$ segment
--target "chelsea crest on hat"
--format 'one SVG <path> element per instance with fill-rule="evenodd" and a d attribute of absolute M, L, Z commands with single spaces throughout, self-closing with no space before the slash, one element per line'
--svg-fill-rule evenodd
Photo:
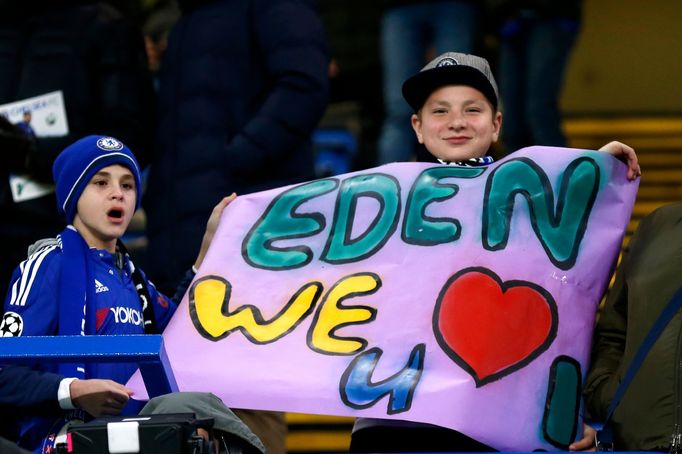
<path fill-rule="evenodd" d="M 96 143 L 97 147 L 105 151 L 115 151 L 122 150 L 124 146 L 121 142 L 116 139 L 112 137 L 100 137 Z"/>

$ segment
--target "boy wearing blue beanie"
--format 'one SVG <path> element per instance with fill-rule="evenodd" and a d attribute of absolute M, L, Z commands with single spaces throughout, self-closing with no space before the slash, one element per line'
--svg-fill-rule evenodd
<path fill-rule="evenodd" d="M 91 135 L 79 140 L 63 150 L 54 163 L 53 170 L 59 212 L 70 225 L 55 239 L 42 240 L 29 249 L 29 256 L 14 272 L 4 306 L 5 312 L 0 328 L 0 336 L 154 334 L 164 329 L 194 275 L 190 271 L 172 299 L 160 293 L 133 264 L 120 238 L 125 232 L 135 211 L 140 205 L 141 173 L 134 155 L 124 144 L 112 137 Z M 16 402 L 42 402 L 37 406 L 32 406 L 29 414 L 16 418 L 15 433 L 9 434 L 20 446 L 33 450 L 45 450 L 53 434 L 70 420 L 94 416 L 119 414 L 133 392 L 123 385 L 137 368 L 135 364 L 62 364 L 54 367 L 46 365 L 36 366 L 43 375 L 43 386 L 26 390 L 18 383 L 12 388 Z M 211 241 L 223 209 L 234 199 L 233 195 L 223 199 L 211 214 L 195 266 L 199 266 Z"/>

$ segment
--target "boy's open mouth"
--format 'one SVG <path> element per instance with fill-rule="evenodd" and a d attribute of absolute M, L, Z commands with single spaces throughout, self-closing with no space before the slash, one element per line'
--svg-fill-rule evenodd
<path fill-rule="evenodd" d="M 112 218 L 118 219 L 122 218 L 123 214 L 123 211 L 119 209 L 110 209 L 112 210 L 108 211 L 107 215 Z"/>

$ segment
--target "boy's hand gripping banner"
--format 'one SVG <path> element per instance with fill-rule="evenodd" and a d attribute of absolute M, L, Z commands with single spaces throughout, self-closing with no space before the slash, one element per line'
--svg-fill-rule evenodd
<path fill-rule="evenodd" d="M 536 450 L 563 449 L 581 433 L 581 385 L 587 368 L 596 309 L 614 266 L 635 199 L 637 184 L 626 180 L 626 166 L 606 153 L 532 146 L 489 166 L 474 168 L 414 163 L 398 163 L 236 198 L 226 211 L 205 261 L 164 335 L 167 351 L 181 391 L 212 391 L 230 407 L 396 419 L 425 422 L 453 428 L 500 450 Z M 143 393 L 141 382 L 135 379 L 138 395 Z"/>

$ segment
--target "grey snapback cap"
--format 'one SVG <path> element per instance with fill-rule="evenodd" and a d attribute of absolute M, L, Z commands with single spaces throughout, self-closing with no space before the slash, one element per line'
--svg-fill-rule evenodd
<path fill-rule="evenodd" d="M 431 93 L 442 86 L 451 85 L 466 85 L 480 90 L 496 110 L 498 105 L 498 89 L 489 64 L 486 59 L 475 55 L 452 52 L 446 52 L 433 59 L 416 74 L 405 81 L 402 87 L 403 96 L 415 112 L 421 109 L 424 103 Z"/>

